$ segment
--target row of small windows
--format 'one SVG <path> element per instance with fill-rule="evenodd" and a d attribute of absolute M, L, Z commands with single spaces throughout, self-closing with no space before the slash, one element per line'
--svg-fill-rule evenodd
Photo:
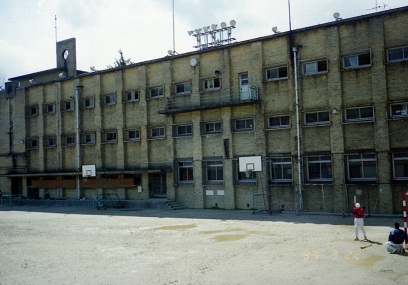
<path fill-rule="evenodd" d="M 374 112 L 373 107 L 357 107 L 343 110 L 343 123 L 364 122 L 370 122 L 374 121 Z M 304 126 L 325 125 L 330 125 L 330 116 L 329 111 L 304 112 Z M 286 113 L 286 115 L 268 116 L 266 129 L 278 129 L 291 128 L 290 116 Z M 255 128 L 255 118 L 231 119 L 231 130 L 234 132 L 253 131 Z M 408 103 L 400 103 L 389 105 L 390 113 L 390 118 L 404 118 L 408 117 Z M 202 135 L 216 134 L 222 132 L 222 121 L 214 121 L 212 122 L 202 122 L 200 127 Z M 193 132 L 192 124 L 181 124 L 172 126 L 173 137 L 192 136 Z M 148 139 L 161 139 L 165 138 L 165 126 L 148 127 Z M 124 142 L 140 141 L 140 129 L 133 130 L 124 130 Z M 116 131 L 110 131 L 102 132 L 102 143 L 117 143 Z M 80 144 L 95 144 L 95 134 L 84 134 Z M 51 138 L 47 141 L 43 143 L 45 147 L 53 147 L 57 144 L 55 138 Z M 66 146 L 74 144 L 75 140 L 68 137 L 64 144 Z M 37 148 L 39 143 L 35 142 L 26 146 L 29 148 Z"/>
<path fill-rule="evenodd" d="M 350 154 L 344 156 L 345 162 L 345 173 L 347 182 L 375 182 L 377 179 L 377 159 L 376 154 L 369 153 L 365 154 Z M 306 183 L 317 183 L 324 184 L 333 182 L 333 176 L 332 155 L 314 155 L 303 157 L 304 166 L 303 181 Z M 271 157 L 266 160 L 266 169 L 269 184 L 292 184 L 294 179 L 293 174 L 293 162 L 291 156 L 283 157 Z M 202 164 L 204 184 L 224 183 L 224 168 L 222 159 L 215 159 L 213 160 L 204 160 Z M 392 174 L 395 181 L 403 181 L 408 180 L 408 152 L 397 152 L 390 155 Z M 178 183 L 194 183 L 194 164 L 192 160 L 185 159 L 177 162 L 177 179 Z M 256 182 L 256 171 L 247 176 L 239 170 L 238 161 L 233 160 L 234 182 Z"/>
<path fill-rule="evenodd" d="M 368 50 L 360 52 L 341 56 L 341 65 L 343 70 L 359 68 L 368 67 L 372 65 L 372 60 L 371 51 Z M 320 60 L 304 61 L 300 63 L 300 67 L 301 75 L 311 75 L 328 72 L 328 64 L 327 59 L 322 59 Z M 390 63 L 408 60 L 408 46 L 401 46 L 403 47 L 398 47 L 387 49 L 386 54 L 386 62 Z M 266 69 L 266 80 L 269 81 L 279 80 L 288 78 L 288 70 L 287 66 L 280 66 Z"/>

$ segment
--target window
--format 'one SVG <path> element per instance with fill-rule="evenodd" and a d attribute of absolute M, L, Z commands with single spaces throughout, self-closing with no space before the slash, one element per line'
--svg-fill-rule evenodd
<path fill-rule="evenodd" d="M 328 182 L 332 181 L 332 164 L 331 157 L 330 155 L 326 156 L 323 155 L 319 156 L 312 156 L 306 157 L 307 167 L 307 180 L 311 182 Z"/>
<path fill-rule="evenodd" d="M 193 162 L 191 161 L 179 161 L 178 164 L 178 179 L 180 183 L 191 183 L 194 181 L 193 166 Z"/>
<path fill-rule="evenodd" d="M 109 95 L 104 95 L 103 98 L 103 104 L 106 105 L 111 105 L 116 104 L 116 94 L 107 94 Z"/>
<path fill-rule="evenodd" d="M 103 143 L 116 143 L 117 141 L 117 135 L 116 131 L 107 131 L 102 133 L 102 137 Z"/>
<path fill-rule="evenodd" d="M 408 117 L 408 103 L 399 103 L 397 104 L 390 104 L 390 108 L 389 115 L 390 113 L 390 118 L 395 118 Z"/>
<path fill-rule="evenodd" d="M 176 95 L 190 94 L 190 84 L 191 83 L 188 82 L 184 83 L 176 84 L 174 87 L 175 90 L 174 91 Z"/>
<path fill-rule="evenodd" d="M 129 92 L 125 92 L 124 100 L 122 101 L 127 102 L 134 102 L 139 100 L 139 91 L 127 91 Z"/>
<path fill-rule="evenodd" d="M 284 67 L 279 67 L 267 69 L 266 72 L 266 80 L 269 81 L 273 81 L 277 80 L 286 79 L 288 78 L 288 71 L 286 66 L 282 66 Z"/>
<path fill-rule="evenodd" d="M 74 146 L 75 144 L 75 136 L 73 135 L 68 135 L 64 137 L 63 138 L 63 142 L 65 146 Z"/>
<path fill-rule="evenodd" d="M 408 60 L 408 46 L 402 46 L 404 47 L 400 47 L 387 49 L 387 62 L 396 62 L 401 61 Z"/>
<path fill-rule="evenodd" d="M 272 116 L 268 117 L 268 128 L 272 129 L 281 128 L 290 128 L 290 119 L 289 115 L 280 115 L 278 116 Z"/>
<path fill-rule="evenodd" d="M 125 141 L 140 141 L 140 130 L 138 129 L 135 129 L 131 130 L 126 130 L 124 131 L 124 135 Z"/>
<path fill-rule="evenodd" d="M 206 123 L 202 123 L 202 134 L 208 134 L 221 133 L 222 129 L 222 123 L 220 122 L 204 122 Z"/>
<path fill-rule="evenodd" d="M 254 119 L 252 118 L 248 118 L 250 119 L 239 119 L 233 120 L 233 130 L 238 132 L 241 131 L 250 131 L 254 130 Z"/>
<path fill-rule="evenodd" d="M 330 124 L 329 115 L 329 111 L 318 111 L 316 112 L 305 113 L 304 115 L 305 121 L 305 125 L 325 125 Z"/>
<path fill-rule="evenodd" d="M 156 98 L 163 97 L 164 92 L 163 91 L 163 87 L 154 87 L 149 89 L 149 98 L 153 99 Z"/>
<path fill-rule="evenodd" d="M 94 108 L 94 98 L 92 97 L 88 97 L 90 98 L 84 98 L 83 101 L 83 107 L 86 108 Z"/>
<path fill-rule="evenodd" d="M 49 104 L 45 104 L 43 108 L 43 112 L 46 113 L 55 113 L 55 103 L 51 103 Z"/>
<path fill-rule="evenodd" d="M 376 180 L 376 158 L 375 154 L 357 154 L 353 155 L 347 155 L 348 179 L 351 181 L 371 181 Z"/>
<path fill-rule="evenodd" d="M 223 161 L 221 160 L 214 160 L 212 161 L 204 161 L 205 167 L 204 166 L 205 172 L 205 181 L 210 183 L 213 182 L 223 182 Z"/>
<path fill-rule="evenodd" d="M 38 138 L 30 138 L 26 140 L 26 145 L 27 149 L 38 149 Z"/>
<path fill-rule="evenodd" d="M 369 51 L 367 52 L 359 53 L 351 55 L 346 55 L 342 57 L 342 64 L 344 69 L 357 68 L 371 66 L 371 55 Z"/>
<path fill-rule="evenodd" d="M 302 63 L 302 69 L 303 75 L 309 75 L 316 74 L 320 73 L 327 72 L 328 68 L 327 67 L 327 60 L 320 60 L 318 61 L 314 61 L 306 62 Z"/>
<path fill-rule="evenodd" d="M 90 144 L 95 144 L 95 134 L 93 133 L 85 133 L 87 134 L 82 134 L 81 137 L 81 144 L 88 145 L 88 144 L 92 145 Z"/>
<path fill-rule="evenodd" d="M 192 134 L 192 124 L 187 124 L 185 125 L 173 125 L 173 137 L 184 136 L 191 136 Z"/>
<path fill-rule="evenodd" d="M 26 108 L 26 116 L 37 116 L 39 114 L 38 105 L 32 105 Z"/>
<path fill-rule="evenodd" d="M 164 138 L 165 136 L 165 128 L 163 127 L 150 127 L 149 130 L 149 138 L 151 139 Z"/>
<path fill-rule="evenodd" d="M 56 147 L 56 137 L 48 137 L 44 139 L 44 146 L 45 148 L 49 148 Z"/>
<path fill-rule="evenodd" d="M 275 158 L 270 158 L 268 162 L 268 176 L 269 180 L 273 183 L 292 183 L 292 161 L 291 157 L 273 157 Z"/>
<path fill-rule="evenodd" d="M 344 114 L 344 121 L 347 122 L 366 121 L 374 121 L 373 107 L 360 107 L 358 108 L 351 108 L 345 109 Z"/>
<path fill-rule="evenodd" d="M 393 172 L 393 178 L 396 180 L 408 180 L 408 152 L 403 152 L 399 153 L 394 153 L 392 154 Z"/>
<path fill-rule="evenodd" d="M 216 77 L 216 78 L 205 79 L 201 82 L 203 82 L 203 90 L 211 90 L 220 89 L 221 87 L 221 82 L 220 78 Z"/>
<path fill-rule="evenodd" d="M 62 111 L 73 111 L 74 109 L 74 101 L 72 100 L 70 101 L 66 101 L 62 102 Z"/>

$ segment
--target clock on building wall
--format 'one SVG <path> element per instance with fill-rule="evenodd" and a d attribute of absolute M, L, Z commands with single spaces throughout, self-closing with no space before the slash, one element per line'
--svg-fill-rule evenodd
<path fill-rule="evenodd" d="M 190 65 L 191 67 L 195 67 L 196 66 L 198 62 L 196 58 L 194 58 L 194 57 L 190 59 Z"/>

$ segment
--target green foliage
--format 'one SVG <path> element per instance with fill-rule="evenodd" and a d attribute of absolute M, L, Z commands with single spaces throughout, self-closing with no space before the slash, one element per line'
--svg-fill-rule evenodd
<path fill-rule="evenodd" d="M 133 63 L 130 58 L 128 59 L 124 59 L 123 53 L 120 48 L 120 50 L 117 52 L 120 54 L 120 58 L 118 59 L 115 58 L 114 66 L 110 65 L 106 66 L 110 69 L 113 68 L 121 67 L 129 65 Z"/>

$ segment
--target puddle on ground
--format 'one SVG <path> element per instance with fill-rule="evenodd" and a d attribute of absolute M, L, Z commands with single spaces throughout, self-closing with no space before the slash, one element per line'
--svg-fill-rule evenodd
<path fill-rule="evenodd" d="M 240 228 L 233 228 L 231 229 L 215 230 L 205 231 L 201 231 L 202 234 L 213 234 L 227 232 L 238 231 L 242 231 L 242 229 Z"/>
<path fill-rule="evenodd" d="M 219 235 L 212 238 L 219 242 L 223 242 L 234 241 L 242 239 L 248 236 L 246 235 Z"/>
<path fill-rule="evenodd" d="M 371 256 L 367 256 L 369 257 L 362 258 L 358 261 L 358 265 L 367 267 L 371 267 L 375 265 L 376 263 L 385 259 L 385 257 L 380 255 L 373 255 Z"/>
<path fill-rule="evenodd" d="M 185 225 L 178 225 L 168 226 L 164 226 L 156 228 L 150 229 L 153 230 L 180 230 L 189 229 L 197 227 L 197 225 L 195 224 L 189 224 Z"/>

